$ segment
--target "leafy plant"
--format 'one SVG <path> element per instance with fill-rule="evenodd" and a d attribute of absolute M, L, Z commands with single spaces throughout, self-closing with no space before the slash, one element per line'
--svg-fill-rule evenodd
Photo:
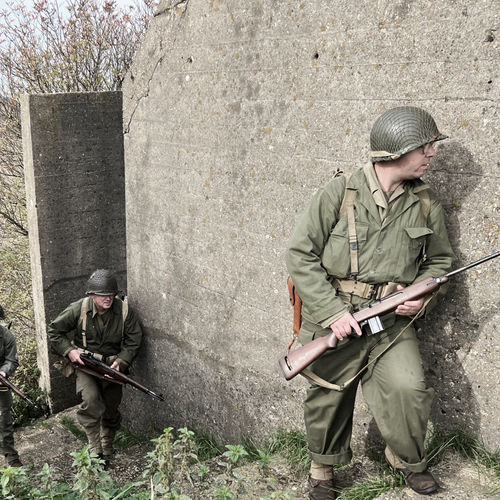
<path fill-rule="evenodd" d="M 99 458 L 97 454 L 89 452 L 89 448 L 87 444 L 78 452 L 71 453 L 74 459 L 72 466 L 77 469 L 76 476 L 76 481 L 73 488 L 78 494 L 82 500 L 93 500 L 101 497 L 101 493 L 110 489 L 113 484 L 111 478 L 104 469 L 105 461 Z"/>
<path fill-rule="evenodd" d="M 155 444 L 154 450 L 148 453 L 149 463 L 148 467 L 144 471 L 143 477 L 149 481 L 152 495 L 155 493 L 165 494 L 169 492 L 170 484 L 173 478 L 174 469 L 173 446 L 173 441 L 172 426 L 164 429 L 163 433 L 159 437 L 152 440 Z"/>
<path fill-rule="evenodd" d="M 259 457 L 257 461 L 258 466 L 261 471 L 267 471 L 269 470 L 269 466 L 272 461 L 272 459 L 271 455 L 261 450 L 257 450 L 258 455 Z"/>
<path fill-rule="evenodd" d="M 243 445 L 226 445 L 227 450 L 222 455 L 228 459 L 230 463 L 235 464 L 244 456 L 248 456 L 248 452 L 246 450 Z"/>
<path fill-rule="evenodd" d="M 197 477 L 201 480 L 203 481 L 204 480 L 209 476 L 210 472 L 210 470 L 206 465 L 200 464 L 198 468 Z"/>
<path fill-rule="evenodd" d="M 183 474 L 192 485 L 192 481 L 189 472 L 189 465 L 190 465 L 198 461 L 196 444 L 194 438 L 194 432 L 185 427 L 178 429 L 178 437 L 173 444 L 173 457 L 179 470 L 179 474 Z"/>
<path fill-rule="evenodd" d="M 52 476 L 50 468 L 46 462 L 42 468 L 42 469 L 36 476 L 39 483 L 39 488 L 33 488 L 30 492 L 30 498 L 38 499 L 57 500 L 70 500 L 77 499 L 77 493 L 72 490 L 68 484 L 55 481 Z"/>
<path fill-rule="evenodd" d="M 235 498 L 236 498 L 236 494 L 232 491 L 230 487 L 226 487 L 224 488 L 218 489 L 214 492 L 216 500 L 231 500 Z"/>
<path fill-rule="evenodd" d="M 0 485 L 2 494 L 1 498 L 8 500 L 12 499 L 16 500 L 22 498 L 26 498 L 30 490 L 30 487 L 25 468 L 23 467 L 18 468 L 14 467 L 8 467 L 1 470 Z"/>

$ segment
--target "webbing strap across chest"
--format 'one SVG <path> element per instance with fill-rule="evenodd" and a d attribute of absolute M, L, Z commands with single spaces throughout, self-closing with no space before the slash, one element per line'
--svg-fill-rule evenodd
<path fill-rule="evenodd" d="M 349 175 L 345 175 L 346 179 L 346 186 L 343 199 L 339 211 L 338 220 L 345 214 L 347 214 L 348 232 L 349 246 L 351 269 L 351 276 L 353 280 L 356 280 L 359 270 L 358 241 L 356 231 L 355 216 L 354 203 L 357 191 L 355 188 L 348 187 Z M 427 226 L 427 221 L 430 210 L 430 197 L 427 189 L 414 193 L 419 197 L 425 224 Z M 424 245 L 423 253 L 425 254 L 425 247 Z"/>
<path fill-rule="evenodd" d="M 91 308 L 92 301 L 91 297 L 87 297 L 82 301 L 80 315 L 78 322 L 78 326 L 82 325 L 81 326 L 82 330 L 81 334 L 82 336 L 82 343 L 84 348 L 87 348 L 86 328 L 87 322 L 87 313 Z M 114 300 L 119 300 L 122 304 L 122 317 L 121 334 L 122 340 L 124 333 L 124 327 L 127 315 L 128 315 L 128 304 L 127 300 L 123 300 L 116 298 Z"/>

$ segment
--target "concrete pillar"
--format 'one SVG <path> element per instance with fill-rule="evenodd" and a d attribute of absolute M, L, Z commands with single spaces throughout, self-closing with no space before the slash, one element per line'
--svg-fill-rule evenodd
<path fill-rule="evenodd" d="M 52 410 L 56 412 L 76 403 L 73 378 L 66 379 L 52 367 L 53 361 L 46 335 L 46 326 L 68 305 L 84 295 L 86 281 L 93 270 L 104 267 L 113 269 L 117 274 L 121 288 L 126 286 L 124 163 L 122 125 L 122 92 L 103 92 L 35 95 L 21 96 L 22 131 L 35 317 L 38 365 L 41 371 L 41 387 L 50 393 Z"/>

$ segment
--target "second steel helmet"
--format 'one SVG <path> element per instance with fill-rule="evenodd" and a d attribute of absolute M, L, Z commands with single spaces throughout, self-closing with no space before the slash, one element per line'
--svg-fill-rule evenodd
<path fill-rule="evenodd" d="M 118 288 L 116 279 L 111 271 L 106 269 L 98 269 L 93 272 L 88 281 L 86 294 L 107 295 L 114 295 L 118 293 Z"/>
<path fill-rule="evenodd" d="M 432 141 L 438 141 L 449 137 L 440 133 L 434 120 L 431 115 L 421 108 L 409 106 L 403 106 L 390 109 L 384 113 L 375 121 L 370 134 L 371 158 L 372 163 L 397 159 L 406 153 L 411 151 Z"/>

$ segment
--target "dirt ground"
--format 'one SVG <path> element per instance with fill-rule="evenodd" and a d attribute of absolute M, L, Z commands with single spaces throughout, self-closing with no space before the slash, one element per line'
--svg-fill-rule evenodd
<path fill-rule="evenodd" d="M 193 500 L 208 500 L 216 498 L 214 491 L 229 487 L 238 494 L 235 498 L 245 500 L 278 499 L 294 500 L 307 498 L 306 489 L 306 474 L 298 474 L 281 457 L 273 457 L 269 471 L 262 473 L 255 462 L 249 462 L 235 469 L 230 476 L 219 458 L 215 458 L 203 463 L 211 471 L 206 478 L 201 481 L 193 469 L 190 482 L 186 477 L 182 487 L 182 492 Z M 61 417 L 66 416 L 76 422 L 75 414 L 76 407 L 43 420 L 39 420 L 33 425 L 17 430 L 15 438 L 21 458 L 30 474 L 35 474 L 40 471 L 44 463 L 48 463 L 54 479 L 72 484 L 74 480 L 71 452 L 82 448 L 83 443 L 61 423 Z M 406 488 L 399 488 L 380 495 L 379 500 L 431 498 L 435 500 L 467 500 L 500 499 L 500 489 L 494 494 L 490 493 L 495 485 L 494 477 L 454 453 L 449 453 L 431 470 L 440 481 L 441 489 L 431 496 L 421 496 Z M 130 483 L 139 479 L 148 461 L 147 453 L 153 449 L 153 443 L 147 442 L 132 447 L 117 453 L 107 471 L 118 484 Z M 340 489 L 352 487 L 356 482 L 363 482 L 380 477 L 383 472 L 380 465 L 364 457 L 356 457 L 351 464 L 335 472 L 335 481 Z"/>

